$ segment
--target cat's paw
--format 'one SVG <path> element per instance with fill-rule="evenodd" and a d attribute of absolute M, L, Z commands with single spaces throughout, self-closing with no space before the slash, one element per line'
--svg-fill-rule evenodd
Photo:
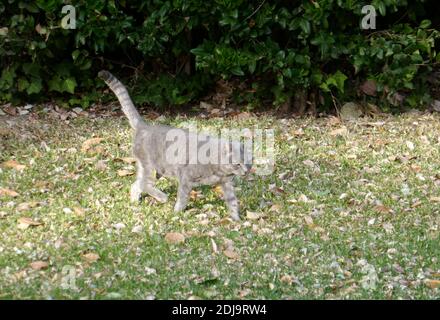
<path fill-rule="evenodd" d="M 158 201 L 162 203 L 166 203 L 168 200 L 168 196 L 166 194 L 162 193 L 158 194 L 153 197 Z"/>
<path fill-rule="evenodd" d="M 131 193 L 130 195 L 130 199 L 131 203 L 135 204 L 140 202 L 141 198 L 141 194 L 137 193 Z"/>
<path fill-rule="evenodd" d="M 138 185 L 134 185 L 131 187 L 130 194 L 130 199 L 131 203 L 139 203 L 139 202 L 141 199 L 141 192 L 137 186 Z"/>
<path fill-rule="evenodd" d="M 238 213 L 231 213 L 230 216 L 232 220 L 237 221 L 241 221 L 241 219 Z"/>
<path fill-rule="evenodd" d="M 178 202 L 177 201 L 174 207 L 174 212 L 177 212 L 175 213 L 183 211 L 185 208 L 185 206 Z"/>

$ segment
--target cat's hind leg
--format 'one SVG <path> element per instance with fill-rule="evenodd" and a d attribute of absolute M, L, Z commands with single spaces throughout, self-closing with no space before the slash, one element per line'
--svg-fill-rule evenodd
<path fill-rule="evenodd" d="M 139 161 L 137 163 L 137 174 L 136 172 L 137 177 L 131 188 L 130 194 L 130 198 L 132 202 L 137 202 L 140 200 L 143 193 L 147 193 L 148 194 L 160 202 L 164 203 L 168 201 L 168 196 L 164 193 L 155 187 L 155 180 L 153 177 L 153 170 L 148 167 L 144 165 Z"/>
<path fill-rule="evenodd" d="M 188 203 L 190 193 L 192 189 L 192 185 L 189 183 L 184 179 L 179 179 L 179 184 L 177 194 L 177 199 L 176 203 L 174 207 L 174 211 L 177 212 L 183 211 L 186 207 Z"/>
<path fill-rule="evenodd" d="M 240 221 L 239 210 L 239 205 L 238 200 L 235 194 L 233 182 L 229 181 L 222 184 L 223 196 L 224 200 L 226 203 L 228 207 L 230 214 L 231 218 L 236 221 Z"/>

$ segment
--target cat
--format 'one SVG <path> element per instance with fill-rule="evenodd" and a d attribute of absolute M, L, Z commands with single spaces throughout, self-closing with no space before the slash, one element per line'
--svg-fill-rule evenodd
<path fill-rule="evenodd" d="M 165 203 L 169 197 L 155 186 L 155 179 L 160 176 L 177 178 L 178 182 L 177 200 L 174 207 L 175 212 L 183 211 L 187 205 L 192 188 L 202 185 L 220 185 L 223 191 L 223 197 L 228 207 L 231 218 L 236 221 L 240 221 L 239 208 L 239 203 L 234 190 L 233 177 L 238 176 L 245 176 L 252 171 L 252 157 L 249 152 L 245 152 L 244 143 L 217 138 L 192 132 L 186 129 L 175 128 L 170 126 L 150 124 L 144 121 L 136 109 L 125 86 L 114 76 L 110 72 L 103 70 L 97 74 L 109 87 L 114 93 L 120 102 L 122 109 L 134 131 L 133 155 L 136 160 L 136 180 L 131 187 L 130 198 L 132 202 L 139 202 L 143 194 L 148 194 L 160 202 Z M 209 152 L 214 160 L 221 158 L 221 161 L 204 161 L 198 159 L 194 162 L 194 155 L 203 149 L 211 148 Z M 192 145 L 196 147 L 188 151 L 187 147 Z M 187 151 L 182 154 L 182 149 Z M 179 155 L 175 157 L 177 151 Z"/>

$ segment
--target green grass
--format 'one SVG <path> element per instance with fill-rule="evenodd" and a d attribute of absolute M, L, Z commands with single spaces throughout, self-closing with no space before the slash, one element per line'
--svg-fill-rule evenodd
<path fill-rule="evenodd" d="M 43 116 L 38 120 L 23 119 L 12 126 L 0 117 L 1 137 L 0 162 L 14 159 L 27 167 L 22 171 L 0 168 L 0 187 L 18 191 L 19 197 L 0 196 L 0 299 L 7 299 L 105 299 L 110 298 L 155 299 L 252 299 L 439 299 L 440 291 L 427 285 L 427 280 L 440 280 L 439 205 L 434 197 L 440 197 L 440 117 L 429 115 L 405 115 L 343 124 L 327 119 L 278 120 L 270 117 L 254 118 L 239 122 L 232 120 L 195 120 L 200 126 L 218 128 L 233 126 L 271 128 L 276 130 L 276 167 L 273 175 L 238 181 L 243 219 L 241 223 L 227 222 L 227 210 L 213 188 L 203 188 L 199 198 L 190 203 L 188 211 L 175 215 L 172 210 L 176 194 L 176 182 L 160 180 L 159 187 L 171 196 L 168 204 L 160 204 L 147 197 L 140 206 L 129 204 L 129 189 L 134 176 L 121 177 L 116 172 L 121 169 L 131 169 L 130 165 L 114 159 L 130 156 L 131 131 L 125 118 L 78 118 L 67 123 Z M 93 137 L 104 138 L 95 153 L 81 151 L 83 142 Z M 184 243 L 170 244 L 164 238 L 170 231 L 185 235 Z M 27 217 L 44 224 L 20 230 L 18 218 Z M 63 280 L 70 271 L 75 275 L 75 287 L 63 287 Z M 46 261 L 49 267 L 35 271 L 29 264 L 35 261 Z M 99 254 L 97 262 L 87 262 L 82 255 L 89 252 Z M 231 246 L 238 255 L 237 259 L 228 258 L 222 251 Z M 261 220 L 246 219 L 247 210 L 263 215 Z M 41 204 L 23 211 L 18 205 L 35 201 Z M 185 119 L 166 119 L 161 122 L 177 125 Z M 347 127 L 347 133 L 337 136 L 333 130 Z M 84 214 L 74 212 L 74 208 L 83 208 Z"/>

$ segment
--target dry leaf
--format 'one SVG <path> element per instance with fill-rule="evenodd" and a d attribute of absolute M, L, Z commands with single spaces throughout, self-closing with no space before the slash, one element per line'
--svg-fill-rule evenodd
<path fill-rule="evenodd" d="M 82 152 L 86 152 L 88 151 L 94 146 L 100 143 L 105 139 L 102 138 L 93 138 L 86 140 L 82 145 L 82 149 L 81 147 Z"/>
<path fill-rule="evenodd" d="M 223 253 L 225 256 L 231 259 L 237 259 L 239 258 L 239 254 L 232 249 L 234 248 L 229 248 L 225 250 L 224 249 Z"/>
<path fill-rule="evenodd" d="M 378 205 L 374 207 L 374 210 L 379 213 L 391 213 L 392 211 L 392 209 L 388 207 L 382 205 Z"/>
<path fill-rule="evenodd" d="M 214 187 L 214 191 L 218 196 L 222 197 L 223 195 L 223 190 L 220 185 L 218 185 Z"/>
<path fill-rule="evenodd" d="M 428 279 L 426 281 L 425 279 L 425 283 L 429 288 L 433 289 L 440 288 L 440 280 Z"/>
<path fill-rule="evenodd" d="M 199 196 L 200 192 L 193 190 L 191 190 L 190 195 L 190 199 L 192 200 L 196 200 Z"/>
<path fill-rule="evenodd" d="M 43 223 L 35 221 L 30 218 L 24 217 L 18 219 L 18 228 L 23 230 L 26 229 L 31 226 L 39 226 L 43 224 Z"/>
<path fill-rule="evenodd" d="M 365 94 L 371 96 L 376 96 L 376 92 L 377 88 L 376 83 L 374 80 L 366 80 L 360 87 L 361 91 Z"/>
<path fill-rule="evenodd" d="M 165 236 L 165 240 L 169 243 L 171 244 L 182 243 L 185 241 L 185 237 L 183 234 L 175 232 L 170 232 L 172 233 L 167 233 Z"/>
<path fill-rule="evenodd" d="M 346 135 L 348 133 L 348 129 L 344 126 L 345 127 L 342 127 L 338 129 L 333 130 L 329 133 L 331 136 Z"/>
<path fill-rule="evenodd" d="M 14 160 L 10 160 L 3 162 L 1 165 L 1 167 L 5 168 L 9 168 L 21 171 L 22 169 L 23 171 L 26 167 L 25 165 L 21 164 Z"/>
<path fill-rule="evenodd" d="M 20 194 L 10 189 L 2 188 L 0 188 L 0 196 L 3 196 L 18 197 L 19 195 Z"/>
<path fill-rule="evenodd" d="M 440 197 L 432 196 L 431 198 L 430 196 L 430 201 L 433 202 L 439 203 L 440 201 Z"/>
<path fill-rule="evenodd" d="M 220 220 L 219 223 L 221 225 L 227 225 L 233 222 L 234 221 L 230 218 L 224 218 Z"/>
<path fill-rule="evenodd" d="M 122 169 L 117 171 L 118 176 L 122 177 L 134 175 L 134 172 L 129 170 Z"/>
<path fill-rule="evenodd" d="M 82 257 L 86 262 L 93 263 L 100 259 L 100 256 L 98 254 L 91 252 L 88 253 L 84 254 L 83 253 Z"/>
<path fill-rule="evenodd" d="M 136 162 L 136 159 L 132 157 L 124 157 L 122 158 L 115 158 L 114 161 L 120 161 L 128 164 L 132 164 Z"/>
<path fill-rule="evenodd" d="M 218 253 L 218 247 L 215 241 L 213 241 L 215 240 L 211 238 L 211 242 L 213 251 L 214 253 Z"/>
<path fill-rule="evenodd" d="M 246 215 L 247 219 L 252 220 L 257 220 L 261 218 L 261 215 L 259 213 L 250 211 L 249 212 L 248 210 Z"/>
<path fill-rule="evenodd" d="M 34 270 L 39 270 L 46 269 L 49 265 L 47 262 L 43 261 L 36 261 L 31 263 L 30 262 L 30 267 Z"/>
<path fill-rule="evenodd" d="M 304 219 L 306 223 L 309 228 L 313 228 L 315 226 L 314 223 L 313 218 L 310 216 L 305 216 Z"/>
<path fill-rule="evenodd" d="M 85 215 L 85 210 L 83 208 L 79 207 L 74 207 L 73 210 L 75 214 L 76 215 L 80 217 L 86 216 Z"/>
<path fill-rule="evenodd" d="M 281 277 L 280 280 L 283 283 L 290 285 L 294 282 L 293 281 L 292 277 L 288 275 L 285 275 Z"/>
<path fill-rule="evenodd" d="M 29 202 L 21 203 L 17 206 L 17 210 L 20 211 L 26 211 L 36 207 L 40 205 L 40 203 L 38 202 L 32 201 L 34 202 Z"/>
<path fill-rule="evenodd" d="M 269 211 L 279 213 L 281 210 L 281 206 L 277 204 L 273 204 L 270 208 Z"/>

